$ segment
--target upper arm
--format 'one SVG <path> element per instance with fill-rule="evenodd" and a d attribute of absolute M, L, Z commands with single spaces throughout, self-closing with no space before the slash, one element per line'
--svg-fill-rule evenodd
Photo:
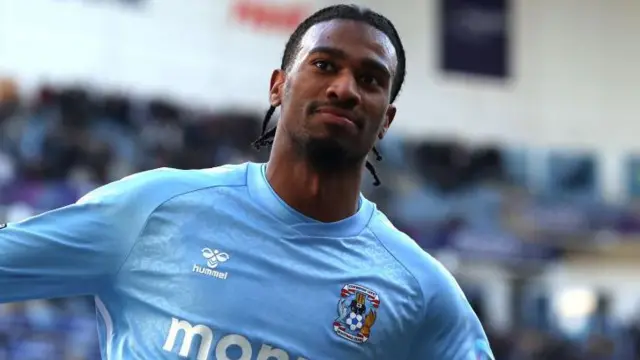
<path fill-rule="evenodd" d="M 74 204 L 29 218 L 23 221 L 9 224 L 0 231 L 0 302 L 6 302 L 38 298 L 46 298 L 90 294 L 94 294 L 109 280 L 116 274 L 133 246 L 151 211 L 146 204 L 142 192 L 145 186 L 141 181 L 144 175 L 138 175 L 106 185 L 92 192 Z"/>
<path fill-rule="evenodd" d="M 465 297 L 453 278 L 449 276 L 428 301 L 425 314 L 421 323 L 412 348 L 410 359 L 415 360 L 429 359 L 450 360 L 494 360 L 493 356 L 485 333 L 479 320 Z"/>
<path fill-rule="evenodd" d="M 387 218 L 379 214 L 380 221 L 372 223 L 377 237 L 394 256 L 399 259 L 411 275 L 423 296 L 423 310 L 415 316 L 412 327 L 417 333 L 409 335 L 414 339 L 409 342 L 409 360 L 494 360 L 485 334 L 479 321 L 453 276 L 435 259 L 422 250 L 413 239 L 396 229 Z"/>

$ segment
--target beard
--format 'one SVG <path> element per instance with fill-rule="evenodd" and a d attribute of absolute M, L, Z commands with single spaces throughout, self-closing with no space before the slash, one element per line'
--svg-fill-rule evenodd
<path fill-rule="evenodd" d="M 320 172 L 329 173 L 333 173 L 340 172 L 351 169 L 358 166 L 367 153 L 360 154 L 353 151 L 339 141 L 329 138 L 310 138 L 302 139 L 298 138 L 293 141 L 300 152 L 313 168 Z"/>

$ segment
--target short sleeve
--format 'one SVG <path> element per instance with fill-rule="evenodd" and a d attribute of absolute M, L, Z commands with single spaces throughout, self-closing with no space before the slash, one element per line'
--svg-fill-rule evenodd
<path fill-rule="evenodd" d="M 453 277 L 447 274 L 446 280 L 427 302 L 426 313 L 419 327 L 409 358 L 413 360 L 426 360 L 430 359 L 449 360 L 495 360 L 489 345 L 486 335 L 478 318 Z"/>

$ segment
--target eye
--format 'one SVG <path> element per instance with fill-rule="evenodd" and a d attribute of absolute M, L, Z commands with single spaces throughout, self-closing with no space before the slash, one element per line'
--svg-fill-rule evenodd
<path fill-rule="evenodd" d="M 323 71 L 334 71 L 335 69 L 335 67 L 331 62 L 323 60 L 318 60 L 313 62 L 313 65 L 319 69 Z"/>
<path fill-rule="evenodd" d="M 362 83 L 367 86 L 375 86 L 380 85 L 380 84 L 375 76 L 369 75 L 364 75 L 360 77 L 361 84 Z"/>

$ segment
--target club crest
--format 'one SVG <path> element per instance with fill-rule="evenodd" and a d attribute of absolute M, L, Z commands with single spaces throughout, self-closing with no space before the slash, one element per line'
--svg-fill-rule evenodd
<path fill-rule="evenodd" d="M 334 320 L 333 327 L 336 334 L 345 339 L 357 343 L 363 343 L 367 341 L 371 334 L 371 330 L 376 321 L 378 309 L 380 305 L 380 300 L 378 294 L 374 291 L 363 286 L 355 284 L 347 284 L 342 288 L 340 299 L 338 302 L 338 317 Z"/>

